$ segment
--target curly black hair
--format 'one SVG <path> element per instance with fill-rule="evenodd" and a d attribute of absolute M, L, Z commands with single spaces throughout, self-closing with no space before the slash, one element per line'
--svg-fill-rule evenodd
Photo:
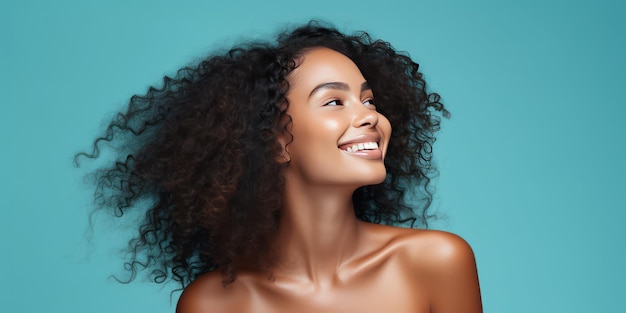
<path fill-rule="evenodd" d="M 308 48 L 325 47 L 340 52 L 355 62 L 375 93 L 378 111 L 387 117 L 394 129 L 385 161 L 387 176 L 383 183 L 359 188 L 353 194 L 355 214 L 362 221 L 412 227 L 426 226 L 432 195 L 429 184 L 434 168 L 431 163 L 434 134 L 439 128 L 440 115 L 449 116 L 438 94 L 427 92 L 426 83 L 416 65 L 407 54 L 398 52 L 387 42 L 373 39 L 365 32 L 346 35 L 333 28 L 314 21 L 279 35 L 277 42 L 256 42 L 243 44 L 223 54 L 210 56 L 196 65 L 180 69 L 174 77 L 165 77 L 161 88 L 150 87 L 146 94 L 131 97 L 126 112 L 117 114 L 100 137 L 93 142 L 93 151 L 78 153 L 75 158 L 98 158 L 104 143 L 115 147 L 117 158 L 113 163 L 94 172 L 96 188 L 95 195 L 99 209 L 110 208 L 120 217 L 130 210 L 146 210 L 138 235 L 129 242 L 130 258 L 126 265 L 133 279 L 139 270 L 148 269 L 155 283 L 173 280 L 185 287 L 200 274 L 216 270 L 221 271 L 224 285 L 234 282 L 238 270 L 246 268 L 268 269 L 272 262 L 270 242 L 277 229 L 285 183 L 280 174 L 286 164 L 276 161 L 283 149 L 278 139 L 288 131 L 284 121 L 290 121 L 287 110 L 289 104 L 285 96 L 289 88 L 286 76 L 297 67 L 296 61 Z"/>

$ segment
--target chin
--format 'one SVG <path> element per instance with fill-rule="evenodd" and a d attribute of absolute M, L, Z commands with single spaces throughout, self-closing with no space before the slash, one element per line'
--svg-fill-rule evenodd
<path fill-rule="evenodd" d="M 366 180 L 369 181 L 365 184 L 363 185 L 374 185 L 379 184 L 385 181 L 387 174 L 385 170 L 369 174 L 369 176 L 371 179 Z"/>
<path fill-rule="evenodd" d="M 386 178 L 386 172 L 385 174 L 381 176 L 378 180 L 377 180 L 371 185 L 379 184 L 384 182 Z"/>

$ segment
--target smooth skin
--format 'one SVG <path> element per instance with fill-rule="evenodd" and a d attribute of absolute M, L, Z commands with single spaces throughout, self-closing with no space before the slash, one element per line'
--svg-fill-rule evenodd
<path fill-rule="evenodd" d="M 356 65 L 344 55 L 326 48 L 315 48 L 304 53 L 300 66 L 289 75 L 290 90 L 287 95 L 290 105 L 288 111 L 293 120 L 290 131 L 294 141 L 286 145 L 287 157 L 291 160 L 283 173 L 286 183 L 282 215 L 274 246 L 281 254 L 273 273 L 248 271 L 240 272 L 235 283 L 223 288 L 219 271 L 203 274 L 188 286 L 179 298 L 177 313 L 238 312 L 394 312 L 474 313 L 482 312 L 479 284 L 473 252 L 468 244 L 458 236 L 441 231 L 406 229 L 362 222 L 355 218 L 351 196 L 358 187 L 383 182 L 386 173 L 383 161 L 391 133 L 389 121 L 376 111 L 373 93 Z M 349 147 L 374 140 L 379 146 L 366 151 L 345 151 Z"/>

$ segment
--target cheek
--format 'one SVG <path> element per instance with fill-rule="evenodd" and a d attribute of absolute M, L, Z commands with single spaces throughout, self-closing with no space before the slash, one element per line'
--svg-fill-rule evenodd
<path fill-rule="evenodd" d="M 392 132 L 392 127 L 389 121 L 384 115 L 380 114 L 379 115 L 379 126 L 387 140 L 389 140 L 390 137 Z"/>
<path fill-rule="evenodd" d="M 304 119 L 294 119 L 293 124 L 294 128 L 293 129 L 294 140 L 298 139 L 294 137 L 302 138 L 302 140 L 306 140 L 308 144 L 313 144 L 317 142 L 326 142 L 331 141 L 336 142 L 339 138 L 341 131 L 342 123 L 337 118 L 333 118 L 322 115 L 317 115 L 319 116 L 311 117 Z"/>
<path fill-rule="evenodd" d="M 307 118 L 294 118 L 292 131 L 293 141 L 289 144 L 288 149 L 292 157 L 292 163 L 301 165 L 307 168 L 313 166 L 314 171 L 321 171 L 321 164 L 325 164 L 334 151 L 338 151 L 337 144 L 343 132 L 341 120 L 320 114 L 316 116 L 308 115 Z"/>
<path fill-rule="evenodd" d="M 382 152 L 386 155 L 386 153 L 391 135 L 392 133 L 392 127 L 389 121 L 385 116 L 381 115 L 379 117 L 379 127 L 381 130 L 383 134 L 385 142 L 384 149 L 386 149 Z"/>
<path fill-rule="evenodd" d="M 336 131 L 340 128 L 340 124 L 337 120 L 331 119 L 324 119 L 320 126 L 324 129 L 324 130 L 334 132 L 332 131 Z"/>

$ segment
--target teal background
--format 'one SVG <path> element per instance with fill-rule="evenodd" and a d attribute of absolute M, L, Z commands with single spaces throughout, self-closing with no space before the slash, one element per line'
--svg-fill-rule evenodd
<path fill-rule="evenodd" d="M 445 122 L 434 152 L 441 172 L 434 207 L 443 216 L 433 226 L 460 234 L 474 247 L 480 275 L 485 312 L 626 312 L 626 269 L 624 185 L 626 152 L 626 95 L 626 7 L 622 1 L 325 1 L 304 2 L 286 1 L 98 1 L 30 1 L 3 1 L 0 7 L 0 312 L 173 312 L 179 293 L 170 294 L 173 285 L 155 285 L 139 279 L 128 285 L 117 284 L 109 275 L 121 272 L 121 255 L 133 223 L 96 217 L 93 232 L 87 231 L 91 190 L 80 182 L 84 171 L 71 166 L 72 154 L 88 147 L 106 119 L 122 107 L 133 93 L 142 93 L 149 84 L 158 84 L 163 76 L 217 48 L 248 38 L 268 38 L 286 24 L 304 22 L 311 18 L 324 18 L 346 31 L 366 29 L 375 36 L 392 42 L 397 49 L 407 51 L 420 63 L 432 89 L 440 93 L 454 116 Z"/>

